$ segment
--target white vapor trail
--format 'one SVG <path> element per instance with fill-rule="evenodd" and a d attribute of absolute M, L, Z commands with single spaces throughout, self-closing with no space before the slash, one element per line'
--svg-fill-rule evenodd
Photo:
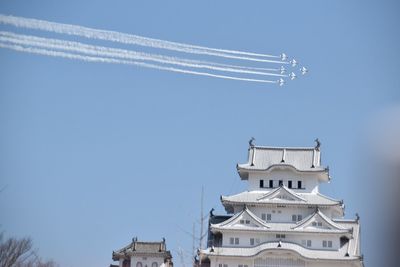
<path fill-rule="evenodd" d="M 0 14 L 0 23 L 7 24 L 12 26 L 57 33 L 85 37 L 91 39 L 95 39 L 149 47 L 169 50 L 187 53 L 208 55 L 226 58 L 259 62 L 264 62 L 282 64 L 290 64 L 290 62 L 283 60 L 276 60 L 282 57 L 272 55 L 262 54 L 240 51 L 220 49 L 206 47 L 186 44 L 150 38 L 129 34 L 122 33 L 114 31 L 101 30 L 75 25 L 58 23 L 35 19 L 20 17 L 5 15 Z"/>
<path fill-rule="evenodd" d="M 82 43 L 55 39 L 24 35 L 0 31 L 0 40 L 4 42 L 11 42 L 15 44 L 40 47 L 46 49 L 51 49 L 68 51 L 101 57 L 107 57 L 128 60 L 133 60 L 150 61 L 165 64 L 169 64 L 192 68 L 197 68 L 228 72 L 247 74 L 252 74 L 268 76 L 283 77 L 288 77 L 288 75 L 259 71 L 243 69 L 239 69 L 235 67 L 223 67 L 216 65 L 211 65 L 205 64 L 201 61 L 189 60 L 174 57 L 170 57 L 139 52 L 128 50 L 97 46 L 84 44 Z"/>
<path fill-rule="evenodd" d="M 180 73 L 190 74 L 225 79 L 243 81 L 263 83 L 279 83 L 279 81 L 256 79 L 246 78 L 231 76 L 219 75 L 206 72 L 200 72 L 189 70 L 172 67 L 163 66 L 154 64 L 131 60 L 126 60 L 111 58 L 95 56 L 90 56 L 51 50 L 20 45 L 6 42 L 0 41 L 0 48 L 5 48 L 17 51 L 50 56 L 54 57 L 58 57 L 70 59 L 80 60 L 88 62 L 98 62 L 107 63 L 122 64 L 139 66 L 143 67 Z"/>

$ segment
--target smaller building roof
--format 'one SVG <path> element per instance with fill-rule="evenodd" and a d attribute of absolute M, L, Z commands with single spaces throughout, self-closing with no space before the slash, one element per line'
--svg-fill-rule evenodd
<path fill-rule="evenodd" d="M 241 178 L 244 180 L 248 179 L 248 173 L 251 171 L 270 171 L 277 168 L 288 168 L 298 172 L 320 172 L 324 174 L 323 177 L 329 180 L 328 168 L 321 166 L 320 147 L 291 148 L 287 147 L 276 147 L 254 146 L 250 146 L 248 156 L 248 162 L 237 165 L 237 169 Z"/>
<path fill-rule="evenodd" d="M 164 239 L 160 242 L 150 242 L 138 241 L 135 236 L 130 244 L 116 251 L 113 251 L 112 258 L 115 261 L 122 259 L 126 259 L 135 256 L 146 256 L 159 257 L 164 259 L 171 259 L 172 257 L 170 251 L 166 250 L 166 244 Z"/>

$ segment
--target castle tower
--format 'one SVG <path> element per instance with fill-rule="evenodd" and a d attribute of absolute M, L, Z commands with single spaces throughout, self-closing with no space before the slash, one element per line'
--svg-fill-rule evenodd
<path fill-rule="evenodd" d="M 344 219 L 344 207 L 343 202 L 323 195 L 319 191 L 319 184 L 330 181 L 329 168 L 321 165 L 320 143 L 317 139 L 316 147 L 298 148 L 272 147 L 254 146 L 253 141 L 249 142 L 248 163 L 238 164 L 237 168 L 240 179 L 248 183 L 248 190 L 235 195 L 221 196 L 222 204 L 229 215 L 223 216 L 217 216 L 210 212 L 208 244 L 207 248 L 200 251 L 200 261 L 202 266 L 217 267 L 332 267 L 340 266 L 353 267 L 363 267 L 362 257 L 360 250 L 360 228 L 358 216 L 354 220 Z"/>

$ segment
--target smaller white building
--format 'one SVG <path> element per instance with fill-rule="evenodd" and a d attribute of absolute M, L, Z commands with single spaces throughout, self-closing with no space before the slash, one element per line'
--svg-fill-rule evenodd
<path fill-rule="evenodd" d="M 173 267 L 171 252 L 166 249 L 165 238 L 160 242 L 148 242 L 138 241 L 135 236 L 130 244 L 112 253 L 112 259 L 120 264 L 116 265 L 111 264 L 110 267 Z"/>

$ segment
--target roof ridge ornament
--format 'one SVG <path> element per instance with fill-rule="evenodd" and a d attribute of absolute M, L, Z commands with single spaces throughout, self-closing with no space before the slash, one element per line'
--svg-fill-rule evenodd
<path fill-rule="evenodd" d="M 321 143 L 317 137 L 314 141 L 316 142 L 315 149 L 315 150 L 319 151 L 320 149 Z"/>
<path fill-rule="evenodd" d="M 209 212 L 209 217 L 213 217 L 214 216 L 213 211 L 214 213 L 214 208 L 212 208 Z M 222 196 L 221 195 L 221 197 L 222 197 Z"/>
<path fill-rule="evenodd" d="M 252 149 L 255 145 L 255 142 L 253 141 L 257 140 L 253 137 L 252 136 L 248 143 L 249 143 L 249 145 Z"/>

